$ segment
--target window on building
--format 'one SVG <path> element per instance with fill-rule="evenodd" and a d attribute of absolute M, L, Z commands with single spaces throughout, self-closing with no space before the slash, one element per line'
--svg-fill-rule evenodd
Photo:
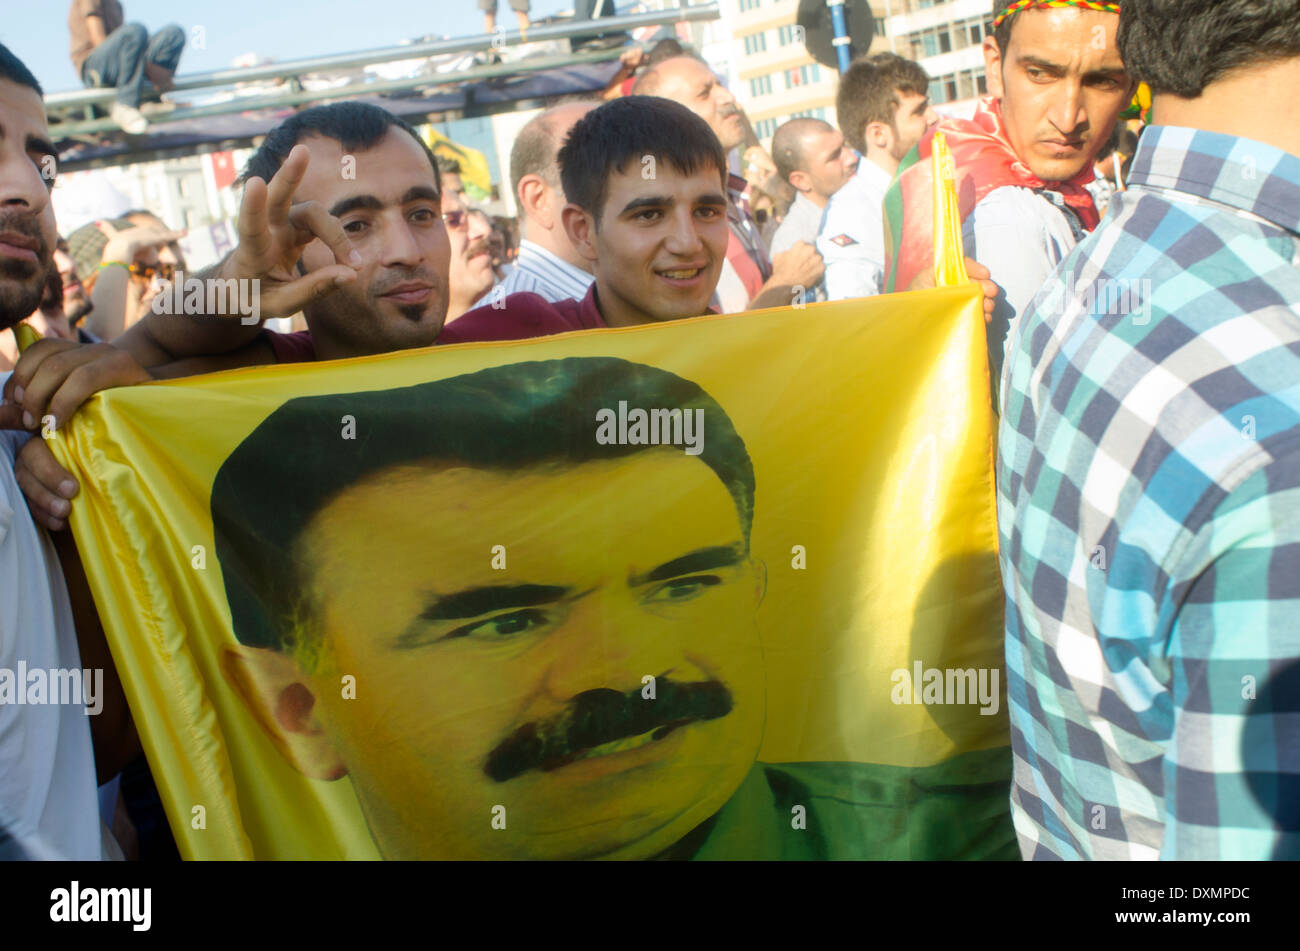
<path fill-rule="evenodd" d="M 778 35 L 779 45 L 784 46 L 795 43 L 798 31 L 795 25 L 789 24 L 779 28 Z"/>
<path fill-rule="evenodd" d="M 761 7 L 761 0 L 740 0 L 739 9 L 742 13 Z"/>
<path fill-rule="evenodd" d="M 771 94 L 772 90 L 770 75 L 765 75 L 748 80 L 751 95 L 756 97 Z"/>
<path fill-rule="evenodd" d="M 952 46 L 950 32 L 947 27 L 939 27 L 937 33 L 940 52 L 944 53 L 951 52 Z"/>
<path fill-rule="evenodd" d="M 966 99 L 973 98 L 975 94 L 974 75 L 972 71 L 964 71 L 958 75 L 958 99 Z"/>
<path fill-rule="evenodd" d="M 746 54 L 755 54 L 766 50 L 766 41 L 764 32 L 761 32 L 745 36 L 743 41 L 744 49 Z"/>
<path fill-rule="evenodd" d="M 977 87 L 979 95 L 986 95 L 988 91 L 987 85 L 987 81 L 985 73 L 982 70 L 978 72 L 977 81 Z"/>

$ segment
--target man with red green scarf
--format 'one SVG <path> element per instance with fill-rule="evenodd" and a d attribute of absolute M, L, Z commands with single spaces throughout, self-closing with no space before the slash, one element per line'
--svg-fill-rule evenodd
<path fill-rule="evenodd" d="M 954 159 L 965 254 L 986 266 L 1001 290 L 987 331 L 992 380 L 1000 379 L 1006 343 L 1019 316 L 1060 261 L 1098 224 L 1098 213 L 1086 186 L 1093 178 L 1093 163 L 1135 91 L 1116 46 L 1119 4 L 1076 0 L 998 0 L 994 8 L 994 30 L 983 42 L 989 92 L 970 120 L 942 120 L 904 161 L 885 199 L 886 291 L 907 290 L 932 264 L 931 147 L 935 130 L 944 132 Z"/>

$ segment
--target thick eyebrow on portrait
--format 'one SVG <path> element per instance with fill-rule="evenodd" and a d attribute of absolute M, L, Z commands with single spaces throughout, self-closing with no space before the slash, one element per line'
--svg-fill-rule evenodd
<path fill-rule="evenodd" d="M 743 546 L 738 542 L 725 546 L 716 546 L 699 549 L 664 563 L 643 574 L 634 574 L 629 576 L 628 587 L 635 587 L 688 574 L 739 565 L 744 557 Z"/>
<path fill-rule="evenodd" d="M 523 584 L 478 587 L 432 597 L 416 619 L 395 641 L 396 648 L 406 647 L 419 638 L 421 624 L 432 621 L 470 619 L 496 611 L 554 603 L 563 600 L 570 595 L 573 589 L 566 586 Z"/>
<path fill-rule="evenodd" d="M 1023 67 L 1036 67 L 1058 76 L 1064 74 L 1065 70 L 1064 66 L 1049 61 L 1031 54 L 1025 54 L 1020 56 L 1019 61 L 1019 65 Z"/>
<path fill-rule="evenodd" d="M 913 111 L 913 116 L 919 116 L 924 114 L 930 106 L 930 100 L 927 96 Z"/>

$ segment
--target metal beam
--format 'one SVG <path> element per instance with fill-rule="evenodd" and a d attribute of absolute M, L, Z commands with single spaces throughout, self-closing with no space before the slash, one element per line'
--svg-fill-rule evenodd
<path fill-rule="evenodd" d="M 282 108 L 343 98 L 375 95 L 443 85 L 458 84 L 501 77 L 519 76 L 532 72 L 601 62 L 616 59 L 625 51 L 623 47 L 557 57 L 533 58 L 523 62 L 494 64 L 451 73 L 413 77 L 396 80 L 351 84 L 321 90 L 274 94 L 261 97 L 239 97 L 207 105 L 178 109 L 160 115 L 150 124 L 154 131 L 165 132 L 167 123 L 229 114 Z M 57 139 L 102 132 L 116 132 L 119 128 L 112 119 L 102 119 L 52 124 L 49 132 Z"/>
<path fill-rule="evenodd" d="M 518 45 L 527 42 L 538 42 L 637 29 L 641 27 L 716 19 L 720 16 L 718 2 L 689 4 L 667 10 L 591 20 L 575 21 L 536 27 L 524 33 L 514 31 L 485 34 L 324 56 L 254 67 L 221 70 L 175 77 L 175 91 L 206 89 L 265 79 L 290 78 L 313 72 L 346 70 L 384 63 L 453 53 L 474 52 Z M 110 105 L 116 95 L 111 87 L 53 93 L 45 96 L 47 110 L 63 110 L 99 104 Z"/>

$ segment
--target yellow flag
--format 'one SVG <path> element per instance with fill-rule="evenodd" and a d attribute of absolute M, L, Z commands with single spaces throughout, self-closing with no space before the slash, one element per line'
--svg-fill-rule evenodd
<path fill-rule="evenodd" d="M 980 291 L 967 283 L 922 292 L 511 342 L 440 347 L 329 363 L 251 369 L 103 391 L 51 443 L 83 486 L 71 524 L 150 763 L 185 858 L 1016 858 L 1008 805 L 1010 764 L 993 482 L 993 428 Z"/>

